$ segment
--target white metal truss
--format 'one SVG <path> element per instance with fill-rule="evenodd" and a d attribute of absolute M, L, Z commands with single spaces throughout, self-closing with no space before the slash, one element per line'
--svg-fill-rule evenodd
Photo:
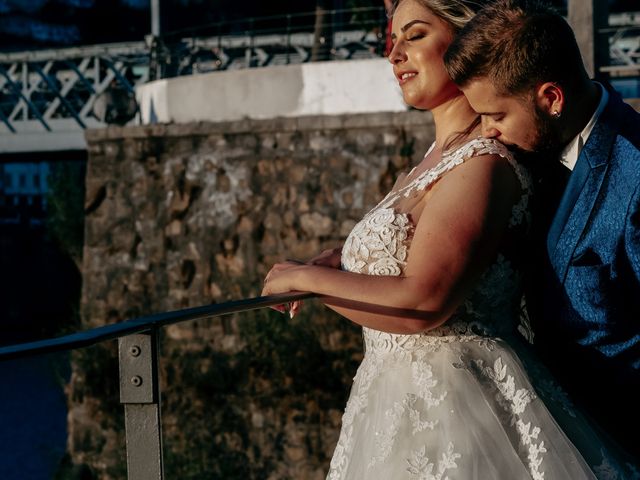
<path fill-rule="evenodd" d="M 149 78 L 149 54 L 145 42 L 136 42 L 62 49 L 0 54 L 0 153 L 26 151 L 71 150 L 84 149 L 84 129 L 88 127 L 99 127 L 104 124 L 91 112 L 96 97 L 111 87 L 125 89 L 133 94 L 135 84 L 147 82 Z"/>

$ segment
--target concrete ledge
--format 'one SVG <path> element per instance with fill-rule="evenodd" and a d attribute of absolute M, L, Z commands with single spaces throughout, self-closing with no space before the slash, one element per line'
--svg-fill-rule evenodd
<path fill-rule="evenodd" d="M 289 132 L 315 130 L 363 129 L 375 127 L 390 127 L 415 126 L 419 125 L 433 126 L 433 119 L 431 113 L 416 110 L 401 112 L 381 112 L 366 114 L 334 115 L 318 115 L 289 118 L 282 117 L 265 120 L 251 119 L 247 118 L 237 121 L 215 122 L 198 122 L 175 124 L 163 124 L 119 127 L 113 126 L 101 129 L 90 129 L 85 131 L 85 136 L 88 142 L 96 142 L 119 138 L 171 137 L 192 136 L 207 136 L 213 134 L 272 132 Z"/>
<path fill-rule="evenodd" d="M 405 111 L 407 108 L 389 62 L 383 58 L 374 59 L 307 63 L 303 64 L 217 72 L 155 81 L 136 87 L 136 94 L 141 110 L 142 124 L 163 123 L 188 123 L 196 121 L 219 121 L 240 120 L 247 117 L 255 119 L 380 112 L 385 111 Z"/>

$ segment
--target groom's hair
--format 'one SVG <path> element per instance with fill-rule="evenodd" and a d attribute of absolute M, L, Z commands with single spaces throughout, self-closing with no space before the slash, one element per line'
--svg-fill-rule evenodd
<path fill-rule="evenodd" d="M 574 87 L 584 80 L 586 74 L 579 49 L 573 32 L 568 24 L 549 4 L 536 0 L 496 0 L 478 12 L 457 35 L 444 56 L 445 66 L 454 83 L 462 88 L 478 78 L 489 78 L 500 95 L 518 95 L 530 93 L 536 85 L 548 81 L 555 82 L 565 89 Z"/>

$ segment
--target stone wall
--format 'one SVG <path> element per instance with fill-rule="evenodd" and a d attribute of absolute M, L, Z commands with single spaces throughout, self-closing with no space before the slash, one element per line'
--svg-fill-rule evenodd
<path fill-rule="evenodd" d="M 86 183 L 86 214 L 81 315 L 85 329 L 147 314 L 259 295 L 263 277 L 273 262 L 286 258 L 307 259 L 325 248 L 339 245 L 356 222 L 391 188 L 398 171 L 418 162 L 434 137 L 433 121 L 429 113 L 413 111 L 404 113 L 325 116 L 209 124 L 160 125 L 88 131 L 89 159 Z M 324 479 L 340 426 L 340 419 L 352 378 L 362 354 L 359 329 L 311 300 L 294 320 L 270 310 L 174 325 L 163 330 L 162 357 L 163 422 L 167 479 Z M 110 343 L 75 353 L 69 393 L 69 452 L 74 463 L 89 465 L 98 479 L 124 478 L 123 414 L 118 401 L 116 346 Z"/>

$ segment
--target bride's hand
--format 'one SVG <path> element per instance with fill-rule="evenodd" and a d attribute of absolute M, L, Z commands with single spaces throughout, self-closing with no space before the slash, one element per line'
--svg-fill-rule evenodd
<path fill-rule="evenodd" d="M 263 291 L 262 295 L 266 295 L 286 292 L 296 289 L 290 286 L 283 285 L 282 281 L 287 279 L 279 277 L 280 274 L 297 266 L 302 266 L 306 263 L 294 260 L 288 260 L 285 262 L 274 265 L 265 278 Z M 306 265 L 311 265 L 337 269 L 341 267 L 341 257 L 342 247 L 336 247 L 336 248 L 324 250 L 318 255 L 307 261 Z M 287 305 L 281 305 L 270 307 L 284 314 L 287 308 L 292 319 L 302 309 L 303 301 L 294 301 Z M 279 279 L 277 284 L 272 282 Z"/>
<path fill-rule="evenodd" d="M 342 246 L 331 249 L 328 249 L 323 251 L 318 255 L 312 258 L 305 263 L 308 265 L 321 266 L 329 268 L 339 269 L 341 265 Z M 302 299 L 289 304 L 289 313 L 292 319 L 300 311 L 303 305 Z"/>
<path fill-rule="evenodd" d="M 275 264 L 267 274 L 264 281 L 263 289 L 261 295 L 266 296 L 289 292 L 295 290 L 294 285 L 294 274 L 298 272 L 301 268 L 305 268 L 305 265 L 300 262 L 292 261 L 288 261 Z M 287 305 L 278 305 L 270 307 L 284 314 L 288 307 L 291 318 L 300 310 L 301 302 L 297 301 Z"/>
<path fill-rule="evenodd" d="M 322 266 L 337 269 L 341 267 L 341 257 L 342 247 L 337 247 L 337 248 L 325 250 L 318 255 L 309 260 L 306 264 L 313 265 Z"/>
<path fill-rule="evenodd" d="M 322 266 L 324 267 L 338 269 L 341 267 L 341 261 L 342 247 L 336 247 L 336 248 L 324 250 L 318 255 L 312 258 L 305 263 L 308 265 Z M 289 304 L 289 313 L 292 319 L 301 310 L 303 303 L 302 299 Z"/>

